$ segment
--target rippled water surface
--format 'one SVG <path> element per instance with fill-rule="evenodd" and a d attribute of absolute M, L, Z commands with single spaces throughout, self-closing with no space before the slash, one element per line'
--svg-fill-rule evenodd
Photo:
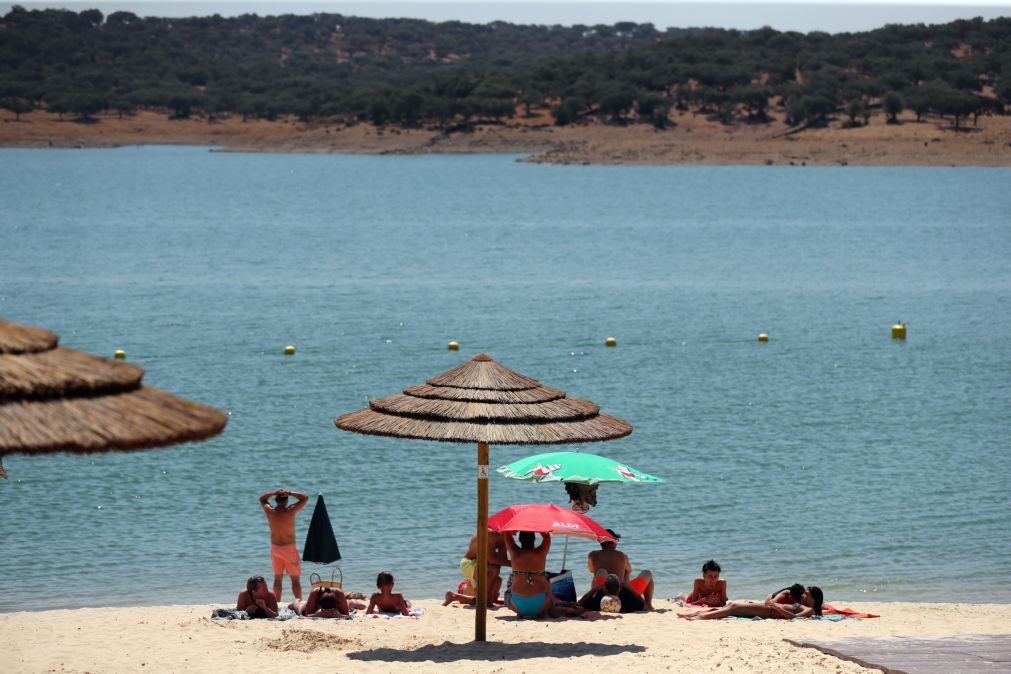
<path fill-rule="evenodd" d="M 335 430 L 333 417 L 438 374 L 483 350 L 508 366 L 630 421 L 636 430 L 628 439 L 574 448 L 610 455 L 668 480 L 662 485 L 603 486 L 593 516 L 621 533 L 634 567 L 654 570 L 660 597 L 686 589 L 706 558 L 721 562 L 734 597 L 760 596 L 791 581 L 814 583 L 840 599 L 1011 601 L 1011 431 L 1011 171 L 1005 169 L 732 167 L 564 167 L 520 164 L 511 156 L 368 157 L 213 153 L 199 147 L 73 151 L 0 150 L 0 317 L 57 331 L 64 346 L 110 356 L 119 347 L 146 370 L 145 383 L 230 411 L 230 426 L 216 440 L 147 452 L 92 456 L 6 457 L 12 479 L 0 484 L 1 611 L 33 606 L 231 602 L 250 573 L 269 575 L 267 528 L 256 497 L 279 486 L 326 495 L 350 587 L 368 592 L 379 569 L 390 568 L 408 597 L 434 597 L 458 582 L 456 567 L 475 522 L 475 446 L 365 437 Z M 514 482 L 492 475 L 491 511 L 516 502 L 566 501 L 562 486 Z M 588 542 L 569 545 L 569 563 L 582 590 Z M 537 452 L 526 447 L 494 446 L 492 467 Z M 888 327 L 899 319 L 908 323 L 908 341 L 891 341 Z M 561 540 L 551 564 L 561 566 Z"/>

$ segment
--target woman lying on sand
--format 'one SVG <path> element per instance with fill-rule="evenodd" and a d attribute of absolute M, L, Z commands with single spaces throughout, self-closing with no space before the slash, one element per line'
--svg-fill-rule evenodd
<path fill-rule="evenodd" d="M 349 600 L 354 593 L 345 594 L 341 589 L 321 587 L 312 589 L 305 601 L 297 598 L 287 606 L 299 615 L 310 617 L 345 617 L 350 614 L 350 609 L 364 609 L 367 605 L 358 601 Z M 322 608 L 333 609 L 342 616 L 325 616 L 314 615 Z M 322 603 L 323 597 L 333 595 L 334 601 L 327 600 L 327 607 Z"/>
<path fill-rule="evenodd" d="M 768 618 L 790 619 L 822 614 L 823 596 L 821 589 L 816 586 L 803 587 L 798 584 L 768 596 L 763 602 L 731 602 L 725 607 L 693 613 L 678 613 L 679 617 L 689 619 L 716 619 L 725 617 Z"/>

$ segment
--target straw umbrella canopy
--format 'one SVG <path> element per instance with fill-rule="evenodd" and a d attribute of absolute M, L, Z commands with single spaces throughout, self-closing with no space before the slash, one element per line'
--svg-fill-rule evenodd
<path fill-rule="evenodd" d="M 567 397 L 566 392 L 541 385 L 538 381 L 502 366 L 483 352 L 468 362 L 430 379 L 424 384 L 407 388 L 401 393 L 370 401 L 370 407 L 335 418 L 335 424 L 340 429 L 364 434 L 449 442 L 478 444 L 478 511 L 477 515 L 478 559 L 475 640 L 484 641 L 487 597 L 487 537 L 489 444 L 541 445 L 605 441 L 623 437 L 632 433 L 632 426 L 624 420 L 600 413 L 599 407 L 590 401 Z"/>
<path fill-rule="evenodd" d="M 81 453 L 139 450 L 210 438 L 223 431 L 228 419 L 226 413 L 141 385 L 144 369 L 125 363 L 113 361 L 58 346 L 58 336 L 46 330 L 0 320 L 0 477 L 7 478 L 1 459 L 8 454 L 34 455 L 60 452 Z"/>

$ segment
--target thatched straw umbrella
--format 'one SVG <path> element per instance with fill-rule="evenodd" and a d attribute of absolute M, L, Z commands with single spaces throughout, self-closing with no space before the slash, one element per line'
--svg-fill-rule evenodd
<path fill-rule="evenodd" d="M 228 416 L 215 409 L 194 403 L 142 385 L 143 369 L 132 365 L 104 359 L 70 349 L 59 348 L 57 335 L 42 329 L 0 320 L 0 476 L 7 477 L 2 465 L 2 457 L 9 454 L 33 455 L 58 452 L 84 453 L 145 449 L 210 438 L 224 430 Z"/>
<path fill-rule="evenodd" d="M 475 640 L 486 640 L 488 478 L 489 444 L 541 445 L 603 441 L 625 437 L 633 431 L 631 425 L 621 419 L 601 414 L 597 405 L 589 401 L 565 397 L 565 392 L 543 386 L 538 381 L 504 367 L 482 352 L 468 362 L 398 394 L 371 401 L 369 407 L 337 418 L 334 422 L 339 429 L 366 434 L 460 443 L 478 443 L 477 520 L 478 560 Z"/>

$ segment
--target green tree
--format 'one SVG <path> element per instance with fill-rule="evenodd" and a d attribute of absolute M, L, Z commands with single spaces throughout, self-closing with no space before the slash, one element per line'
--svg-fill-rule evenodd
<path fill-rule="evenodd" d="M 622 123 L 625 121 L 625 115 L 631 111 L 635 102 L 636 96 L 636 92 L 630 85 L 612 84 L 603 93 L 599 102 L 601 112 L 612 116 L 612 120 Z"/>
<path fill-rule="evenodd" d="M 1011 105 L 1011 78 L 1006 80 L 1002 80 L 998 87 L 996 92 L 1001 105 L 1001 112 L 1006 112 L 1007 106 Z"/>
<path fill-rule="evenodd" d="M 897 115 L 902 112 L 904 106 L 902 97 L 896 91 L 890 91 L 883 97 L 882 104 L 884 110 L 888 116 L 888 124 L 898 124 Z"/>
<path fill-rule="evenodd" d="M 61 97 L 49 101 L 46 106 L 46 111 L 50 113 L 54 113 L 58 114 L 60 121 L 63 121 L 63 115 L 70 112 L 69 102 L 65 97 Z"/>
<path fill-rule="evenodd" d="M 730 124 L 732 123 L 737 110 L 737 106 L 733 101 L 728 99 L 720 103 L 718 110 L 718 117 L 720 122 L 724 124 Z"/>
<path fill-rule="evenodd" d="M 68 111 L 78 115 L 78 121 L 86 123 L 92 123 L 97 121 L 94 116 L 106 107 L 106 103 L 104 99 L 99 96 L 91 94 L 79 92 L 70 96 L 68 103 Z"/>
<path fill-rule="evenodd" d="M 772 95 L 771 91 L 768 87 L 757 85 L 749 85 L 747 86 L 738 88 L 731 93 L 734 98 L 745 106 L 749 120 L 763 120 L 767 118 L 766 110 L 768 105 L 768 102 Z"/>
<path fill-rule="evenodd" d="M 177 93 L 168 97 L 166 104 L 172 111 L 170 119 L 186 119 L 190 117 L 193 107 L 193 97 L 187 94 Z"/>
<path fill-rule="evenodd" d="M 424 100 L 421 94 L 417 92 L 409 92 L 398 95 L 392 107 L 391 117 L 399 121 L 402 125 L 410 127 L 415 127 L 419 125 L 424 109 Z"/>
<path fill-rule="evenodd" d="M 867 103 L 862 99 L 858 98 L 849 101 L 845 108 L 847 116 L 849 117 L 848 126 L 860 126 L 856 118 L 864 115 L 864 114 L 867 109 Z"/>
<path fill-rule="evenodd" d="M 966 116 L 974 113 L 978 109 L 977 98 L 974 96 L 953 89 L 946 92 L 940 102 L 940 109 L 943 113 L 952 115 L 954 119 L 954 125 L 956 129 L 960 129 L 960 120 Z"/>
<path fill-rule="evenodd" d="M 931 107 L 931 97 L 923 86 L 916 86 L 905 90 L 902 95 L 903 100 L 916 115 L 916 122 L 922 122 L 922 116 L 930 111 Z"/>
<path fill-rule="evenodd" d="M 534 88 L 526 87 L 520 96 L 519 101 L 524 107 L 524 116 L 528 118 L 532 117 L 532 106 L 541 105 L 545 97 L 542 91 Z"/>
<path fill-rule="evenodd" d="M 649 121 L 656 129 L 665 129 L 669 124 L 669 113 L 671 106 L 671 100 L 658 94 L 648 93 L 640 96 L 636 106 L 639 117 L 645 121 Z"/>
<path fill-rule="evenodd" d="M 23 98 L 10 96 L 0 99 L 0 107 L 8 110 L 14 113 L 16 121 L 20 121 L 20 115 L 30 112 L 34 109 L 33 103 Z"/>
<path fill-rule="evenodd" d="M 582 112 L 586 106 L 584 102 L 576 97 L 563 98 L 558 105 L 554 106 L 551 110 L 551 115 L 555 120 L 555 124 L 559 126 L 565 126 L 576 122 L 580 117 Z"/>
<path fill-rule="evenodd" d="M 391 112 L 386 100 L 379 98 L 371 102 L 368 108 L 367 117 L 370 122 L 376 126 L 381 126 L 387 123 L 391 117 Z"/>

